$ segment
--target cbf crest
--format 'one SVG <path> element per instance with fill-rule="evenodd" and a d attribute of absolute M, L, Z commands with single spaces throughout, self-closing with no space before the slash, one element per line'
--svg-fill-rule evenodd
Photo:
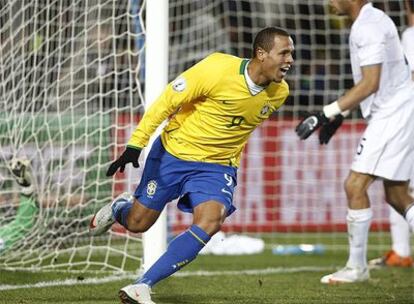
<path fill-rule="evenodd" d="M 268 114 L 270 110 L 270 106 L 267 104 L 263 106 L 260 113 L 261 116 L 264 116 Z"/>
<path fill-rule="evenodd" d="M 152 198 L 155 193 L 157 189 L 157 182 L 154 180 L 152 180 L 148 182 L 147 187 L 147 196 L 150 198 Z"/>

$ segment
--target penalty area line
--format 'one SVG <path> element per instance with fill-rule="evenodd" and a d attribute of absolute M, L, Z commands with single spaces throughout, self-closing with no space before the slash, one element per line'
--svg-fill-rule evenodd
<path fill-rule="evenodd" d="M 220 271 L 206 271 L 202 270 L 198 271 L 185 271 L 174 274 L 175 277 L 185 277 L 208 276 L 222 276 L 245 275 L 259 275 L 280 274 L 284 274 L 302 272 L 318 272 L 329 271 L 333 269 L 333 267 L 317 267 L 306 266 L 302 267 L 288 267 L 290 268 L 283 267 L 259 269 L 234 270 Z M 95 284 L 101 284 L 129 279 L 134 281 L 137 277 L 137 274 L 125 273 L 127 274 L 120 274 L 103 277 L 86 278 L 82 280 L 76 279 L 55 280 L 51 281 L 44 281 L 31 284 L 13 285 L 0 285 L 0 291 L 7 290 L 53 287 L 62 286 L 84 285 Z"/>

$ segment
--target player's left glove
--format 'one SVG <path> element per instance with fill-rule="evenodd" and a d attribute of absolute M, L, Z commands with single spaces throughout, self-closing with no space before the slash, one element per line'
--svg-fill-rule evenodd
<path fill-rule="evenodd" d="M 139 164 L 138 160 L 142 149 L 137 147 L 133 147 L 127 146 L 125 150 L 121 156 L 111 164 L 106 173 L 106 176 L 111 176 L 115 174 L 115 173 L 119 168 L 121 173 L 124 172 L 125 167 L 127 163 L 132 163 L 135 168 L 139 168 Z"/>
<path fill-rule="evenodd" d="M 296 134 L 300 137 L 299 138 L 303 140 L 306 139 L 315 131 L 321 126 L 329 123 L 329 119 L 325 116 L 323 112 L 318 112 L 314 113 L 308 113 L 306 117 L 299 123 L 295 130 Z"/>
<path fill-rule="evenodd" d="M 328 143 L 337 130 L 342 125 L 344 118 L 343 114 L 339 114 L 335 116 L 333 120 L 326 124 L 321 127 L 319 135 L 319 140 L 321 145 L 326 144 Z"/>

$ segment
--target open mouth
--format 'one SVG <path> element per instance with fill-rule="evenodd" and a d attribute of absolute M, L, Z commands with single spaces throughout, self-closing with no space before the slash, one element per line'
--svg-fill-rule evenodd
<path fill-rule="evenodd" d="M 289 70 L 291 68 L 289 67 L 282 67 L 280 70 L 283 76 L 285 76 Z"/>

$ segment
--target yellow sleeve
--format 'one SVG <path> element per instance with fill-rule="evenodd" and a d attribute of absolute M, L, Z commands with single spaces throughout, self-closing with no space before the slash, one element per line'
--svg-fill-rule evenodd
<path fill-rule="evenodd" d="M 215 69 L 211 67 L 210 63 L 212 55 L 211 55 L 181 74 L 179 77 L 169 84 L 161 95 L 149 108 L 145 113 L 142 119 L 133 133 L 127 144 L 129 146 L 144 148 L 147 145 L 150 137 L 155 131 L 158 126 L 173 113 L 179 109 L 183 104 L 191 102 L 201 97 L 209 94 L 217 81 L 217 77 L 210 77 L 211 71 Z"/>

